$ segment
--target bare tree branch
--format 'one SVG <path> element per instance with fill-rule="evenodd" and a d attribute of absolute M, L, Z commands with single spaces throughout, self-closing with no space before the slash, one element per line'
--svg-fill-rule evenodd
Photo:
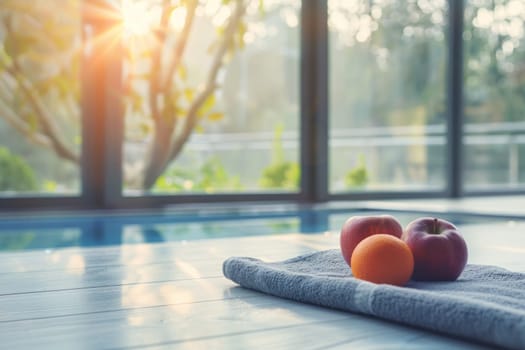
<path fill-rule="evenodd" d="M 182 149 L 192 132 L 198 120 L 197 115 L 198 111 L 206 100 L 213 92 L 216 86 L 215 84 L 218 73 L 223 64 L 224 58 L 234 38 L 235 33 L 241 20 L 246 8 L 243 0 L 236 0 L 235 8 L 232 14 L 228 24 L 223 34 L 223 39 L 214 56 L 204 88 L 200 92 L 193 101 L 189 109 L 181 132 L 171 145 L 168 161 L 169 162 L 176 158 Z"/>
<path fill-rule="evenodd" d="M 0 114 L 2 118 L 16 130 L 20 133 L 26 137 L 26 139 L 38 146 L 49 148 L 53 148 L 49 139 L 49 138 L 44 135 L 37 132 L 27 123 L 21 120 L 17 114 L 10 108 L 5 100 L 0 97 Z"/>
<path fill-rule="evenodd" d="M 170 112 L 167 106 L 168 92 L 163 88 L 164 86 L 159 75 L 162 71 L 162 58 L 167 38 L 170 17 L 174 8 L 171 3 L 171 0 L 164 0 L 160 22 L 156 33 L 158 41 L 155 45 L 150 68 L 149 91 L 149 104 L 151 112 L 151 116 L 154 123 L 153 136 L 151 140 L 147 154 L 147 161 L 144 169 L 143 188 L 149 188 L 153 185 L 157 178 L 159 169 L 166 161 L 168 153 L 166 145 L 169 143 L 174 126 L 174 118 L 166 118 Z M 163 98 L 162 110 L 159 104 L 159 98 Z"/>
<path fill-rule="evenodd" d="M 26 80 L 18 63 L 15 56 L 14 58 L 13 56 L 11 65 L 5 67 L 5 71 L 15 80 L 18 86 L 27 99 L 28 103 L 35 113 L 42 128 L 43 132 L 48 139 L 52 147 L 58 156 L 73 163 L 78 164 L 80 160 L 78 155 L 71 150 L 61 138 L 58 128 L 53 121 L 52 117 L 50 117 L 43 103 Z M 6 35 L 13 35 L 10 21 L 8 17 L 5 21 Z"/>
<path fill-rule="evenodd" d="M 156 33 L 159 41 L 155 43 L 155 47 L 152 58 L 150 71 L 149 88 L 149 104 L 151 111 L 151 117 L 156 122 L 160 121 L 161 115 L 158 102 L 158 98 L 160 90 L 160 80 L 159 73 L 161 73 L 161 63 L 167 35 L 166 31 L 168 27 L 171 13 L 174 10 L 171 4 L 171 0 L 164 0 L 163 3 L 162 13 L 159 25 L 159 28 Z"/>
<path fill-rule="evenodd" d="M 198 2 L 194 0 L 189 6 L 182 35 L 175 48 L 174 57 L 168 68 L 170 72 L 164 86 L 164 91 L 159 91 L 158 74 L 160 70 L 160 63 L 159 56 L 153 56 L 153 62 L 158 62 L 152 65 L 153 72 L 150 82 L 150 102 L 152 109 L 156 108 L 157 115 L 154 119 L 155 127 L 148 156 L 148 162 L 144 170 L 144 176 L 142 180 L 143 188 L 147 189 L 151 188 L 170 162 L 175 159 L 187 141 L 198 120 L 198 112 L 206 100 L 215 90 L 217 74 L 224 63 L 224 58 L 233 42 L 235 34 L 245 10 L 245 3 L 241 0 L 236 0 L 233 12 L 224 31 L 222 38 L 213 58 L 204 86 L 192 102 L 185 117 L 182 119 L 184 123 L 180 129 L 176 128 L 177 118 L 170 118 L 174 112 L 169 102 L 171 85 L 174 73 L 182 58 Z M 157 97 L 163 92 L 164 103 L 163 110 L 159 109 Z M 162 56 L 162 48 L 159 47 L 155 54 Z M 160 37 L 164 46 L 165 37 Z M 164 7 L 164 13 L 168 9 Z M 151 100 L 155 95 L 155 101 Z M 165 6 L 168 1 L 165 0 Z"/>
<path fill-rule="evenodd" d="M 78 164 L 80 160 L 78 155 L 71 150 L 65 142 L 61 139 L 59 131 L 52 118 L 48 114 L 42 102 L 22 76 L 15 61 L 14 64 L 6 70 L 16 79 L 16 80 L 22 92 L 26 97 L 30 105 L 34 111 L 40 123 L 43 132 L 49 139 L 53 148 L 58 156 L 73 163 Z"/>
<path fill-rule="evenodd" d="M 174 52 L 172 59 L 169 64 L 166 74 L 166 78 L 164 84 L 163 91 L 168 92 L 170 87 L 172 83 L 174 74 L 182 59 L 182 56 L 185 50 L 186 46 L 188 40 L 190 35 L 190 31 L 192 27 L 196 9 L 198 4 L 198 0 L 192 0 L 187 6 L 187 10 L 184 24 L 175 47 Z"/>
<path fill-rule="evenodd" d="M 0 107 L 1 115 L 13 128 L 26 137 L 26 139 L 36 145 L 52 149 L 56 151 L 55 145 L 54 144 L 49 136 L 38 132 L 18 115 L 12 109 L 9 105 L 9 101 L 7 101 L 1 96 L 6 96 L 6 93 L 0 95 Z M 75 163 L 79 163 L 76 160 Z M 4 83 L 6 82 L 2 80 Z"/>

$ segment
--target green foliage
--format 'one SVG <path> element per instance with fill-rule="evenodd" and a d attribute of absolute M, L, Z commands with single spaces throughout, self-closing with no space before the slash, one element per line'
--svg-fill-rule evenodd
<path fill-rule="evenodd" d="M 202 54 L 212 56 L 211 61 L 220 62 L 220 67 L 203 66 L 201 61 L 187 57 L 186 48 L 207 33 L 188 35 L 205 27 L 204 22 L 226 28 L 228 23 L 235 23 L 234 30 L 213 37 L 217 49 L 224 42 L 232 42 L 230 50 L 234 53 L 243 46 L 247 24 L 242 18 L 244 11 L 232 11 L 244 2 L 224 0 L 221 5 L 190 0 L 171 0 L 152 4 L 147 0 L 122 1 L 122 6 L 114 7 L 106 1 L 59 0 L 29 1 L 3 0 L 0 9 L 0 76 L 9 84 L 0 93 L 5 105 L 31 133 L 21 134 L 29 141 L 41 135 L 60 142 L 65 147 L 50 147 L 45 149 L 66 160 L 75 162 L 78 148 L 81 88 L 80 69 L 83 42 L 80 38 L 83 20 L 95 23 L 107 16 L 123 19 L 124 31 L 114 30 L 93 39 L 89 45 L 98 53 L 100 64 L 111 64 L 113 51 L 108 51 L 111 42 L 121 42 L 124 63 L 122 96 L 115 96 L 123 98 L 126 118 L 126 137 L 134 141 L 141 139 L 153 140 L 150 149 L 154 152 L 161 149 L 169 153 L 170 144 L 185 143 L 189 132 L 204 130 L 204 125 L 224 120 L 224 115 L 215 95 L 217 71 L 226 62 L 221 49 Z M 132 20 L 136 10 L 148 10 L 153 8 L 160 11 L 144 13 L 144 22 L 152 27 L 142 32 L 126 31 L 126 22 Z M 203 10 L 216 6 L 229 8 L 233 15 L 216 25 L 212 14 L 206 16 Z M 152 169 L 165 169 L 168 164 L 161 164 L 147 151 L 144 161 L 143 174 L 150 174 Z M 197 28 L 186 30 L 170 25 L 170 19 L 184 7 L 186 19 L 176 21 Z M 202 179 L 201 187 L 216 187 L 218 181 L 226 180 Z M 156 137 L 158 129 L 171 130 L 172 137 Z M 126 174 L 124 181 L 131 182 L 141 174 Z M 216 166 L 211 170 L 215 177 L 220 176 L 221 168 Z M 174 161 L 177 155 L 169 157 L 163 155 L 157 159 Z M 158 174 L 154 174 L 152 180 L 138 186 L 149 187 Z M 207 74 L 192 74 L 194 66 L 199 71 L 205 70 Z M 160 183 L 170 187 L 168 179 L 160 179 Z M 211 80 L 203 82 L 202 76 Z M 49 123 L 57 128 L 48 128 Z M 123 41 L 118 35 L 126 36 Z M 152 14 L 160 16 L 152 19 Z"/>
<path fill-rule="evenodd" d="M 281 189 L 297 189 L 299 184 L 300 172 L 299 167 L 297 163 L 288 162 L 279 163 L 273 164 L 264 169 L 262 178 L 260 179 L 259 183 L 262 188 Z"/>
<path fill-rule="evenodd" d="M 81 45 L 82 2 L 78 0 L 56 0 L 36 1 L 2 0 L 0 7 L 0 79 L 3 83 L 3 87 L 0 91 L 1 108 L 0 119 L 6 119 L 7 123 L 2 122 L 0 128 L 0 143 L 8 148 L 10 152 L 27 154 L 24 161 L 12 159 L 9 154 L 1 149 L 0 191 L 45 191 L 47 187 L 41 187 L 41 181 L 35 181 L 34 170 L 42 178 L 53 178 L 59 174 L 60 184 L 66 188 L 74 187 L 78 177 L 69 176 L 70 171 L 78 173 L 78 169 L 72 169 L 71 164 L 78 166 L 81 143 L 76 141 L 80 136 L 80 101 L 81 89 L 80 70 L 82 50 Z M 5 169 L 17 174 L 9 179 Z M 25 161 L 29 161 L 35 170 L 30 169 Z"/>
<path fill-rule="evenodd" d="M 50 180 L 45 180 L 42 184 L 41 186 L 44 191 L 47 192 L 55 192 L 58 188 L 58 183 L 54 181 Z"/>
<path fill-rule="evenodd" d="M 365 158 L 364 160 L 364 155 L 360 154 L 359 158 L 356 166 L 349 171 L 346 175 L 344 179 L 346 186 L 350 188 L 359 188 L 363 187 L 367 184 L 368 180 L 368 171 L 366 167 Z"/>
<path fill-rule="evenodd" d="M 268 224 L 268 226 L 273 233 L 280 234 L 290 232 L 300 232 L 301 228 L 300 229 L 300 224 L 298 221 L 294 220 L 283 220 L 279 221 L 272 221 L 272 222 Z"/>
<path fill-rule="evenodd" d="M 224 167 L 221 163 L 218 158 L 213 158 L 208 161 L 201 167 L 200 174 L 197 184 L 198 188 L 203 190 L 207 192 L 213 192 L 219 189 L 240 189 L 241 186 L 239 178 L 236 176 L 233 177 L 229 175 Z"/>
<path fill-rule="evenodd" d="M 15 191 L 19 192 L 26 191 L 33 191 L 37 190 L 37 183 L 34 172 L 26 162 L 21 158 L 15 155 L 11 154 L 7 148 L 1 146 L 0 151 L 0 191 Z"/>
<path fill-rule="evenodd" d="M 173 167 L 158 178 L 153 189 L 154 192 L 183 192 L 188 191 L 195 192 L 203 191 L 208 193 L 212 193 L 221 190 L 239 190 L 242 188 L 239 177 L 230 175 L 218 158 L 211 158 L 204 163 L 199 169 L 195 170 L 184 169 Z"/>
<path fill-rule="evenodd" d="M 523 23 L 521 11 L 507 11 L 503 17 L 500 9 L 512 7 L 510 1 L 488 1 L 481 1 L 475 6 L 466 6 L 465 11 L 465 23 L 464 36 L 469 39 L 464 42 L 465 59 L 464 72 L 465 78 L 465 118 L 467 123 L 478 122 L 501 122 L 522 121 L 525 108 L 525 80 L 523 75 L 525 58 L 525 51 L 523 47 L 523 34 L 518 31 L 503 31 L 496 29 L 509 23 Z M 482 15 L 486 18 L 492 18 L 491 23 L 480 21 Z"/>
<path fill-rule="evenodd" d="M 282 138 L 283 126 L 281 125 L 276 128 L 273 149 L 272 162 L 268 167 L 263 170 L 262 178 L 258 181 L 261 188 L 279 189 L 286 189 L 293 190 L 298 189 L 300 178 L 300 168 L 299 163 L 285 160 L 284 155 L 284 151 L 282 145 Z"/>

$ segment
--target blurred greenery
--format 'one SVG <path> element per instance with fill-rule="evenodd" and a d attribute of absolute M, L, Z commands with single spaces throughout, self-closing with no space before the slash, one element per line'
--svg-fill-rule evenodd
<path fill-rule="evenodd" d="M 509 0 L 476 0 L 473 4 L 467 6 L 465 11 L 464 50 L 465 63 L 464 67 L 465 85 L 465 118 L 468 123 L 524 121 L 525 105 L 525 33 L 523 23 L 525 19 L 525 6 L 523 1 Z"/>
<path fill-rule="evenodd" d="M 372 188 L 439 187 L 446 186 L 446 145 L 426 143 L 430 130 L 447 130 L 447 79 L 449 67 L 447 37 L 448 33 L 449 13 L 446 1 L 386 0 L 381 2 L 361 0 L 355 1 L 329 0 L 330 56 L 330 126 L 333 131 L 352 130 L 352 134 L 359 135 L 359 131 L 381 134 L 382 138 L 392 137 L 401 140 L 409 134 L 422 142 L 392 143 L 392 147 L 382 144 L 340 146 L 332 151 L 331 159 L 354 159 L 357 152 L 364 152 L 367 161 L 368 185 Z M 474 0 L 465 2 L 464 41 L 464 102 L 465 132 L 471 132 L 470 125 L 482 123 L 494 124 L 524 121 L 525 103 L 525 6 L 523 0 Z M 514 146 L 495 144 L 487 137 L 482 145 L 470 145 L 471 136 L 466 136 L 465 147 L 477 150 L 468 153 L 477 157 L 465 157 L 468 182 L 477 181 L 488 185 L 509 183 L 509 154 Z M 332 189 L 344 191 L 348 183 L 348 162 L 331 161 L 329 170 Z M 525 154 L 518 155 L 519 177 L 525 173 Z M 522 129 L 511 132 L 525 133 Z"/>
<path fill-rule="evenodd" d="M 8 191 L 25 192 L 37 190 L 38 186 L 34 172 L 22 158 L 10 153 L 8 149 L 4 147 L 0 147 L 0 191 Z"/>
<path fill-rule="evenodd" d="M 153 188 L 153 192 L 163 193 L 168 192 L 202 192 L 211 193 L 219 191 L 237 191 L 243 189 L 238 176 L 231 176 L 222 164 L 219 158 L 214 157 L 207 160 L 197 169 L 192 169 L 173 167 L 169 169 L 162 175 L 158 179 Z"/>
<path fill-rule="evenodd" d="M 446 110 L 446 47 L 444 38 L 446 15 L 446 7 L 443 2 L 422 2 L 414 0 L 388 0 L 380 3 L 361 0 L 354 2 L 331 0 L 329 4 L 331 43 L 331 70 L 333 79 L 330 80 L 331 128 L 384 127 L 443 123 Z M 349 23 L 360 23 L 360 25 L 349 25 Z"/>
<path fill-rule="evenodd" d="M 81 5 L 80 0 L 41 0 L 29 1 L 3 0 L 0 4 L 0 134 L 1 143 L 22 157 L 38 176 L 61 184 L 59 190 L 66 192 L 77 192 L 80 175 L 80 144 L 74 141 L 80 134 L 80 44 Z M 36 190 L 41 191 L 45 189 L 39 180 Z"/>
<path fill-rule="evenodd" d="M 288 219 L 289 220 L 284 219 L 280 221 L 274 220 L 266 226 L 270 227 L 271 231 L 277 234 L 287 233 L 292 232 L 300 232 L 300 228 L 301 226 L 299 221 L 298 220 Z"/>
<path fill-rule="evenodd" d="M 364 154 L 360 154 L 358 160 L 357 165 L 348 172 L 345 177 L 345 185 L 350 188 L 362 188 L 367 184 L 368 180 L 368 171 L 366 165 Z"/>
<path fill-rule="evenodd" d="M 37 235 L 35 231 L 24 231 L 20 232 L 19 231 L 15 232 L 0 232 L 0 246 L 3 251 L 14 251 L 27 249 L 29 246 L 35 239 Z"/>
<path fill-rule="evenodd" d="M 297 190 L 299 188 L 300 176 L 300 167 L 298 163 L 286 160 L 282 143 L 282 135 L 284 127 L 282 124 L 276 126 L 274 137 L 272 153 L 272 160 L 270 165 L 264 169 L 261 179 L 259 181 L 260 188 L 273 189 Z"/>

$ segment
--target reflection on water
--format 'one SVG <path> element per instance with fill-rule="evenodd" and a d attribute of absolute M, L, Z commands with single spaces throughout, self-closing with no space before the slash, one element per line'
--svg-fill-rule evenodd
<path fill-rule="evenodd" d="M 29 245 L 34 240 L 35 236 L 35 231 L 24 231 L 18 232 L 14 232 L 2 233 L 0 236 L 0 246 L 4 250 L 19 250 L 23 249 Z"/>
<path fill-rule="evenodd" d="M 144 256 L 145 243 L 168 242 L 173 241 L 182 242 L 202 239 L 295 233 L 339 232 L 342 225 L 347 218 L 354 215 L 372 215 L 380 213 L 367 210 L 296 210 L 271 212 L 230 213 L 196 214 L 172 215 L 125 215 L 81 217 L 69 216 L 57 217 L 0 219 L 0 251 L 15 251 L 35 249 L 53 249 L 57 248 L 126 245 L 130 245 L 142 251 L 136 252 L 131 249 L 126 249 L 127 261 Z M 464 224 L 485 222 L 510 222 L 507 220 L 476 216 L 440 215 L 445 218 L 459 225 Z M 403 225 L 424 214 L 420 213 L 396 212 L 394 214 Z M 67 263 L 72 267 L 82 271 L 82 261 L 73 259 Z M 512 221 L 513 226 L 518 223 Z"/>

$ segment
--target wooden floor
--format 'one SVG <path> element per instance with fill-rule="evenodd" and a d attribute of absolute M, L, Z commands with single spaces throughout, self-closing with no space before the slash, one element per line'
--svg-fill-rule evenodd
<path fill-rule="evenodd" d="M 281 260 L 311 251 L 338 248 L 338 233 L 326 233 L 313 235 L 295 234 L 121 246 L 115 247 L 62 249 L 0 254 L 0 347 L 4 349 L 117 349 L 121 348 L 182 349 L 423 349 L 481 349 L 486 347 L 460 340 L 363 316 L 297 303 L 265 295 L 238 287 L 222 276 L 222 261 L 229 256 L 251 256 L 271 260 Z M 507 223 L 471 225 L 462 228 L 470 250 L 470 263 L 494 264 L 525 272 L 525 226 L 521 223 Z"/>

